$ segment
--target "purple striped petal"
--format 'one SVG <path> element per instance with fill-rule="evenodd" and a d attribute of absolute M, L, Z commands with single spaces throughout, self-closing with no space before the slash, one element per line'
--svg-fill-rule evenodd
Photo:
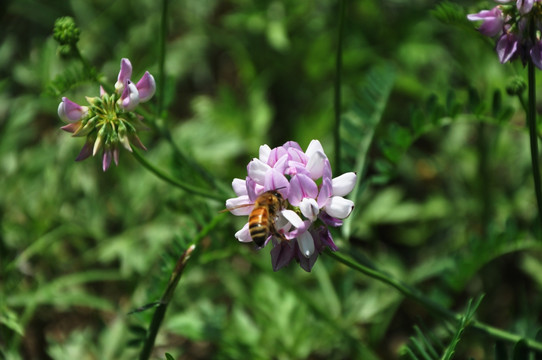
<path fill-rule="evenodd" d="M 132 75 L 132 66 L 130 60 L 126 58 L 122 58 L 124 59 L 121 59 L 120 68 L 117 81 L 115 84 L 115 88 L 119 93 L 123 92 L 126 84 L 130 79 Z"/>
<path fill-rule="evenodd" d="M 65 97 L 62 97 L 62 101 L 59 105 L 58 110 L 58 114 L 61 119 L 66 122 L 76 122 L 80 120 L 88 114 L 88 107 L 84 106 L 81 106 Z"/>
<path fill-rule="evenodd" d="M 156 88 L 156 84 L 153 76 L 147 71 L 146 71 L 142 78 L 137 82 L 136 87 L 139 93 L 139 101 L 144 102 L 148 101 L 155 94 Z"/>

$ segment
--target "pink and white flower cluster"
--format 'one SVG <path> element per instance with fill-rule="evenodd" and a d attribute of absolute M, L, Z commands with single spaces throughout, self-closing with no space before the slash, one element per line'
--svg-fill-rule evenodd
<path fill-rule="evenodd" d="M 490 10 L 483 10 L 477 13 L 467 15 L 467 18 L 472 21 L 483 21 L 478 30 L 484 35 L 492 37 L 497 36 L 496 51 L 501 63 L 511 61 L 519 57 L 525 65 L 527 61 L 532 61 L 535 66 L 542 69 L 542 40 L 540 36 L 542 29 L 542 0 L 494 0 L 500 4 Z"/>
<path fill-rule="evenodd" d="M 137 135 L 137 131 L 146 129 L 137 115 L 131 112 L 138 104 L 149 100 L 155 94 L 156 86 L 153 76 L 147 71 L 135 85 L 131 80 L 132 72 L 132 65 L 128 59 L 124 58 L 121 61 L 121 68 L 115 86 L 115 92 L 109 96 L 100 86 L 100 97 L 86 97 L 90 106 L 82 106 L 64 97 L 58 108 L 58 116 L 68 124 L 60 128 L 76 137 L 86 136 L 87 140 L 75 161 L 81 161 L 103 149 L 102 167 L 104 172 L 108 169 L 112 160 L 118 165 L 119 144 L 131 152 L 131 144 L 146 150 Z"/>
<path fill-rule="evenodd" d="M 271 234 L 264 245 L 271 239 L 273 246 L 271 251 L 272 265 L 275 272 L 295 259 L 305 271 L 310 271 L 320 253 L 327 247 L 334 251 L 338 250 L 329 231 L 328 226 L 336 227 L 342 225 L 342 220 L 350 215 L 354 207 L 354 202 L 344 198 L 355 186 L 357 180 L 356 173 L 348 172 L 333 179 L 330 163 L 319 141 L 312 140 L 304 153 L 296 142 L 290 141 L 281 146 L 272 149 L 267 145 L 261 145 L 258 158 L 254 158 L 247 166 L 248 176 L 244 179 L 234 179 L 232 185 L 237 197 L 226 200 L 226 206 L 234 215 L 243 216 L 249 215 L 258 196 L 267 191 L 277 190 L 287 202 L 288 206 L 280 211 L 275 222 L 275 228 L 287 240 L 281 240 Z M 240 242 L 252 242 L 248 222 L 235 235 Z"/>

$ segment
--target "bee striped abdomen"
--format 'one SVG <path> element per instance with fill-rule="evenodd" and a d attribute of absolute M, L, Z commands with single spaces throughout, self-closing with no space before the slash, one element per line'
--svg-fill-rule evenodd
<path fill-rule="evenodd" d="M 249 217 L 249 231 L 252 239 L 258 246 L 262 246 L 265 242 L 269 234 L 269 223 L 268 225 L 269 218 L 268 209 L 265 207 L 256 207 L 251 213 Z"/>

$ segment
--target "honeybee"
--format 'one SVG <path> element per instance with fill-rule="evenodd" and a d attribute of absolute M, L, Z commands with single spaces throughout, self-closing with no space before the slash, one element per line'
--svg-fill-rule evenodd
<path fill-rule="evenodd" d="M 275 227 L 275 220 L 281 210 L 287 207 L 286 201 L 277 190 L 269 190 L 259 195 L 254 203 L 254 207 L 249 216 L 248 222 L 250 235 L 255 244 L 259 247 L 263 246 L 266 240 L 269 236 L 271 234 L 285 240 L 284 236 L 277 231 Z M 253 205 L 251 204 L 247 204 L 236 207 L 236 208 Z M 232 209 L 226 209 L 231 211 Z"/>

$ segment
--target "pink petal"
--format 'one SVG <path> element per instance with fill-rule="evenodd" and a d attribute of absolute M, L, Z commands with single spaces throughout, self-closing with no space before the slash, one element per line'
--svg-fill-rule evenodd
<path fill-rule="evenodd" d="M 112 154 L 111 149 L 105 149 L 103 155 L 103 161 L 102 163 L 104 172 L 108 169 L 111 163 L 112 158 Z"/>
<path fill-rule="evenodd" d="M 76 122 L 80 120 L 88 114 L 88 107 L 84 106 L 81 106 L 65 97 L 63 96 L 62 101 L 59 105 L 58 110 L 58 114 L 60 118 L 64 121 L 69 122 Z"/>
<path fill-rule="evenodd" d="M 130 111 L 134 109 L 140 102 L 139 95 L 138 91 L 135 85 L 129 80 L 124 88 L 120 101 L 120 104 L 125 110 Z"/>
<path fill-rule="evenodd" d="M 139 101 L 144 102 L 148 101 L 154 94 L 156 90 L 156 86 L 154 78 L 147 70 L 145 73 L 136 85 L 136 87 L 139 93 Z"/>
<path fill-rule="evenodd" d="M 281 215 L 291 224 L 296 228 L 300 228 L 304 226 L 304 223 L 297 213 L 292 210 L 291 210 L 286 209 L 281 211 Z"/>
<path fill-rule="evenodd" d="M 241 230 L 237 231 L 235 235 L 236 238 L 241 242 L 252 242 L 252 239 L 249 232 L 249 227 L 248 223 L 246 223 Z"/>
<path fill-rule="evenodd" d="M 255 182 L 252 178 L 248 177 L 246 179 L 246 187 L 247 195 L 248 195 L 251 202 L 254 203 L 259 195 L 264 191 L 264 189 L 263 185 L 260 185 Z"/>
<path fill-rule="evenodd" d="M 93 146 L 91 142 L 85 142 L 85 143 L 83 147 L 78 155 L 75 160 L 76 161 L 82 161 L 89 157 L 91 154 L 92 156 L 92 148 Z"/>
<path fill-rule="evenodd" d="M 501 63 L 505 63 L 513 58 L 516 54 L 518 46 L 518 41 L 517 37 L 513 34 L 503 34 L 498 40 L 496 48 L 499 59 Z"/>
<path fill-rule="evenodd" d="M 288 152 L 288 157 L 290 161 L 301 163 L 304 165 L 306 165 L 309 159 L 302 150 L 295 148 L 292 147 L 287 150 Z"/>
<path fill-rule="evenodd" d="M 290 191 L 288 197 L 289 202 L 294 206 L 298 206 L 303 198 L 307 197 L 315 199 L 318 194 L 318 189 L 316 183 L 306 175 L 302 174 L 298 174 L 291 179 L 290 184 Z"/>
<path fill-rule="evenodd" d="M 240 216 L 248 216 L 251 212 L 254 207 L 248 196 L 249 195 L 243 195 L 235 198 L 231 198 L 226 200 L 226 207 L 233 215 Z"/>
<path fill-rule="evenodd" d="M 285 154 L 281 157 L 274 163 L 273 168 L 277 170 L 279 172 L 283 174 L 285 173 L 289 165 L 288 164 L 288 156 L 289 155 Z"/>
<path fill-rule="evenodd" d="M 302 150 L 298 143 L 294 141 L 286 141 L 288 142 L 284 143 L 283 147 L 286 149 L 292 148 L 297 149 L 301 151 L 303 151 Z"/>
<path fill-rule="evenodd" d="M 271 169 L 271 170 L 267 172 L 264 183 L 264 191 L 275 190 L 279 190 L 280 188 L 280 193 L 287 198 L 288 194 L 289 183 L 286 177 L 275 169 Z"/>
<path fill-rule="evenodd" d="M 315 180 L 323 176 L 325 166 L 325 162 L 327 159 L 327 157 L 323 151 L 316 151 L 311 155 L 309 159 L 306 167 L 309 172 L 312 179 Z"/>
<path fill-rule="evenodd" d="M 118 79 L 115 85 L 115 89 L 119 92 L 123 92 L 126 82 L 130 80 L 132 73 L 132 66 L 130 60 L 126 58 L 122 58 L 121 61 L 120 66 L 120 70 L 118 75 Z"/>
<path fill-rule="evenodd" d="M 332 180 L 328 178 L 324 178 L 321 185 L 319 193 L 317 198 L 317 202 L 319 207 L 320 208 L 324 207 L 328 200 L 332 195 Z"/>
<path fill-rule="evenodd" d="M 80 122 L 76 122 L 74 123 L 70 123 L 60 128 L 61 129 L 65 131 L 70 133 L 74 133 L 81 127 L 81 123 Z"/>
<path fill-rule="evenodd" d="M 246 180 L 238 179 L 240 178 L 235 178 L 232 183 L 232 187 L 236 195 L 239 196 L 243 195 L 247 195 L 246 184 Z"/>
<path fill-rule="evenodd" d="M 271 150 L 271 148 L 266 144 L 262 145 L 261 145 L 259 149 L 259 158 L 262 162 L 267 163 L 268 161 Z"/>
<path fill-rule="evenodd" d="M 248 176 L 256 182 L 257 184 L 264 185 L 267 171 L 271 169 L 271 167 L 255 157 L 252 161 L 250 161 L 247 167 Z"/>
<path fill-rule="evenodd" d="M 276 162 L 284 156 L 288 154 L 285 148 L 281 147 L 276 147 L 271 150 L 269 154 L 266 162 L 269 166 L 274 167 Z"/>
<path fill-rule="evenodd" d="M 325 154 L 325 153 L 321 144 L 318 140 L 312 140 L 306 150 L 305 153 L 309 158 L 313 156 L 316 152 L 321 152 Z"/>

